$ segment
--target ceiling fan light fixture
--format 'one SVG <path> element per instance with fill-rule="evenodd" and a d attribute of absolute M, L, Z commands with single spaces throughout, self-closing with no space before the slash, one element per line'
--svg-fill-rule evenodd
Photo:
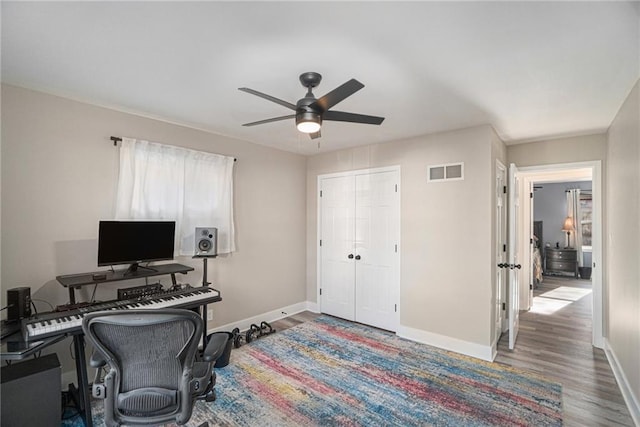
<path fill-rule="evenodd" d="M 300 132 L 307 133 L 314 133 L 319 131 L 321 126 L 321 118 L 318 113 L 310 112 L 305 112 L 303 113 L 299 113 L 296 117 L 296 124 L 297 128 Z"/>

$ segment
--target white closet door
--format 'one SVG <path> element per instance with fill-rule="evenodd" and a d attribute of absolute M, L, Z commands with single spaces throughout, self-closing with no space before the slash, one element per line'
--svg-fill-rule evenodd
<path fill-rule="evenodd" d="M 398 189 L 399 175 L 397 171 L 364 174 L 355 176 L 355 210 L 356 214 L 355 227 L 355 321 L 393 331 L 397 329 L 398 272 L 399 212 L 399 194 Z"/>
<path fill-rule="evenodd" d="M 320 274 L 321 290 L 321 312 L 349 320 L 355 320 L 355 273 L 354 234 L 355 202 L 354 191 L 355 183 L 352 175 L 330 178 L 326 178 L 321 180 L 321 248 Z"/>
<path fill-rule="evenodd" d="M 318 265 L 319 303 L 321 312 L 393 331 L 398 328 L 399 270 L 400 209 L 399 190 L 400 172 L 398 167 L 381 169 L 340 173 L 319 177 L 319 234 L 321 243 L 318 254 Z"/>

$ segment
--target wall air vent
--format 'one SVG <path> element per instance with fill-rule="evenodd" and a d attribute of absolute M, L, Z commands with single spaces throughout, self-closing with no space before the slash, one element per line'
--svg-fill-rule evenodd
<path fill-rule="evenodd" d="M 428 166 L 427 182 L 436 182 L 458 180 L 464 180 L 464 162 L 459 163 L 455 163 L 440 165 L 434 165 Z"/>

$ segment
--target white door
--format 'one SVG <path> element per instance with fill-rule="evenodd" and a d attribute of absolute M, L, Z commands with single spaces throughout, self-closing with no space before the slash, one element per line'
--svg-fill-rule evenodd
<path fill-rule="evenodd" d="M 355 320 L 355 261 L 354 256 L 355 183 L 352 175 L 322 179 L 320 189 L 321 193 L 320 222 L 321 232 L 320 249 L 321 253 L 320 262 L 321 279 L 320 291 L 321 311 L 325 313 L 349 320 Z"/>
<path fill-rule="evenodd" d="M 397 171 L 357 175 L 355 176 L 356 199 L 355 256 L 356 299 L 355 318 L 358 322 L 393 331 L 397 330 L 397 288 L 398 266 L 399 206 L 398 175 Z"/>
<path fill-rule="evenodd" d="M 498 163 L 496 167 L 496 216 L 495 257 L 497 265 L 496 269 L 495 288 L 495 330 L 496 338 L 499 338 L 506 327 L 505 318 L 506 301 L 505 297 L 506 293 L 506 274 L 507 270 L 504 266 L 507 262 L 507 240 L 507 207 L 506 192 L 507 184 L 506 169 L 503 165 Z"/>
<path fill-rule="evenodd" d="M 393 331 L 397 330 L 399 287 L 399 239 L 400 235 L 399 218 L 399 169 L 386 170 L 359 171 L 319 177 L 320 196 L 319 201 L 319 234 L 320 238 L 318 275 L 320 311 L 324 313 Z"/>
<path fill-rule="evenodd" d="M 509 243 L 508 247 L 509 251 L 509 293 L 508 297 L 509 342 L 509 349 L 514 349 L 519 325 L 519 270 L 520 267 L 518 253 L 519 208 L 520 202 L 518 168 L 512 163 L 509 168 Z"/>
<path fill-rule="evenodd" d="M 529 194 L 529 213 L 528 226 L 529 246 L 528 250 L 529 258 L 529 279 L 528 300 L 527 309 L 531 308 L 533 304 L 533 289 L 536 284 L 536 280 L 534 272 L 534 261 L 533 257 L 534 253 L 534 246 L 535 242 L 533 238 L 534 234 L 533 226 L 534 220 L 534 201 L 533 182 L 527 179 L 526 182 Z"/>

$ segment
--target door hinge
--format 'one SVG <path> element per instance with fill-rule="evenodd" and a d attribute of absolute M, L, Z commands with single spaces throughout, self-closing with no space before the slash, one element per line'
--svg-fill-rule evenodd
<path fill-rule="evenodd" d="M 502 304 L 502 310 L 506 310 L 506 304 L 504 301 Z"/>
<path fill-rule="evenodd" d="M 530 198 L 533 199 L 533 192 L 530 192 Z"/>
<path fill-rule="evenodd" d="M 395 191 L 397 194 L 398 190 L 398 186 L 399 185 L 395 184 Z"/>
<path fill-rule="evenodd" d="M 530 238 L 530 244 L 533 244 L 533 240 L 534 239 Z"/>
<path fill-rule="evenodd" d="M 394 304 L 394 312 L 397 312 L 397 304 Z"/>
<path fill-rule="evenodd" d="M 507 250 L 507 245 L 505 244 L 503 244 L 503 252 L 506 252 Z"/>
<path fill-rule="evenodd" d="M 320 239 L 319 245 L 322 246 L 322 240 Z"/>
<path fill-rule="evenodd" d="M 320 192 L 320 197 L 322 197 L 323 193 L 321 189 Z"/>
<path fill-rule="evenodd" d="M 320 290 L 320 295 L 322 295 L 322 288 L 320 288 L 320 289 L 319 292 Z"/>
<path fill-rule="evenodd" d="M 398 246 L 399 245 L 395 244 L 395 253 L 399 252 L 398 251 Z"/>
<path fill-rule="evenodd" d="M 507 192 L 507 186 L 503 186 L 503 194 L 506 194 Z"/>
<path fill-rule="evenodd" d="M 532 290 L 533 290 L 533 286 L 534 285 L 530 284 L 529 289 Z"/>

